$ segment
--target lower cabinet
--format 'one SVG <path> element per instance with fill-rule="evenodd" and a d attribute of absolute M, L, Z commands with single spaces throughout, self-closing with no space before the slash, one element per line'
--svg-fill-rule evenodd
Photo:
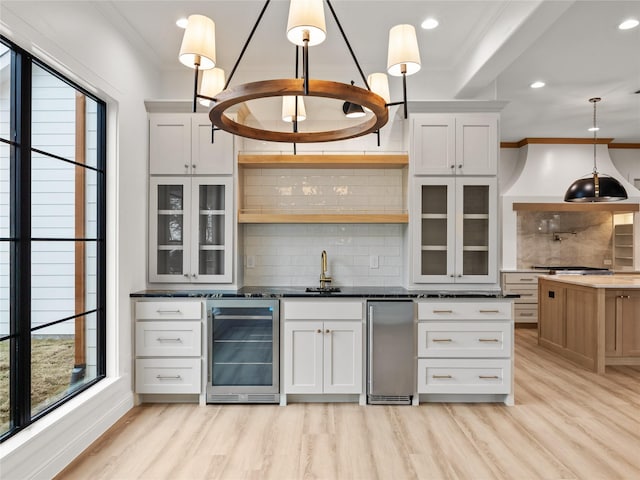
<path fill-rule="evenodd" d="M 284 301 L 283 305 L 284 331 L 283 346 L 284 394 L 363 394 L 363 302 L 341 301 Z"/>
<path fill-rule="evenodd" d="M 137 301 L 135 305 L 135 394 L 202 394 L 202 302 L 166 301 Z"/>
<path fill-rule="evenodd" d="M 445 301 L 435 300 L 423 301 L 418 304 L 418 367 L 417 390 L 422 401 L 500 401 L 513 406 L 513 305 L 511 300 L 474 301 L 465 300 Z"/>
<path fill-rule="evenodd" d="M 640 357 L 640 292 L 633 290 L 612 290 L 606 292 L 605 303 L 605 353 L 608 364 L 615 364 L 622 358 Z"/>

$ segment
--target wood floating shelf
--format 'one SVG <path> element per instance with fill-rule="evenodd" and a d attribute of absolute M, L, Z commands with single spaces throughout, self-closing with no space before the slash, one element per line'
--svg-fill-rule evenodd
<path fill-rule="evenodd" d="M 329 214 L 325 213 L 311 214 L 259 213 L 244 213 L 240 212 L 238 215 L 238 222 L 242 224 L 265 224 L 269 223 L 274 224 L 325 224 L 336 223 L 341 224 L 345 223 L 364 224 L 381 224 L 385 223 L 390 224 L 395 223 L 400 224 L 404 224 L 408 223 L 408 214 L 398 214 L 376 213 L 365 214 L 353 213 L 335 213 Z"/>
<path fill-rule="evenodd" d="M 640 211 L 640 207 L 638 203 L 602 202 L 587 202 L 583 203 L 513 203 L 513 211 L 562 212 L 636 212 Z"/>
<path fill-rule="evenodd" d="M 408 154 L 328 154 L 324 155 L 316 154 L 300 154 L 296 155 L 284 154 L 238 154 L 238 166 L 248 168 L 373 168 L 377 169 L 386 168 L 405 168 L 408 164 Z"/>

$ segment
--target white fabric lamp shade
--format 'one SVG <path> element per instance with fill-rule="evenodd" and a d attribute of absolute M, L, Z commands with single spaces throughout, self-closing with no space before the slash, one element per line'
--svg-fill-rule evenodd
<path fill-rule="evenodd" d="M 306 111 L 302 97 L 288 96 L 283 96 L 282 99 L 283 100 L 282 107 L 282 120 L 286 122 L 293 122 L 295 115 L 295 99 L 298 98 L 298 110 L 297 121 L 300 122 L 306 120 Z"/>
<path fill-rule="evenodd" d="M 323 0 L 291 0 L 290 4 L 287 28 L 287 37 L 290 42 L 300 46 L 304 45 L 303 37 L 305 31 L 309 31 L 309 46 L 317 45 L 323 42 L 326 38 L 326 26 L 325 22 Z"/>
<path fill-rule="evenodd" d="M 224 89 L 225 81 L 225 73 L 223 69 L 217 67 L 212 69 L 206 70 L 203 72 L 200 90 L 200 94 L 209 97 L 213 98 Z M 207 99 L 200 98 L 199 103 L 207 107 L 210 105 L 211 101 Z"/>
<path fill-rule="evenodd" d="M 416 34 L 414 26 L 406 24 L 403 24 L 392 27 L 389 33 L 389 40 L 387 69 L 388 73 L 393 76 L 402 76 L 402 65 L 406 65 L 406 75 L 410 75 L 419 71 L 421 67 L 421 63 Z"/>
<path fill-rule="evenodd" d="M 215 23 L 209 18 L 202 15 L 195 14 L 188 17 L 188 24 L 185 30 L 179 54 L 179 61 L 186 66 L 194 69 L 198 60 L 199 62 L 199 69 L 206 70 L 214 68 L 216 63 L 215 42 Z"/>
<path fill-rule="evenodd" d="M 388 78 L 386 74 L 378 72 L 369 75 L 367 80 L 371 91 L 377 94 L 383 98 L 387 104 L 391 103 L 389 85 Z"/>

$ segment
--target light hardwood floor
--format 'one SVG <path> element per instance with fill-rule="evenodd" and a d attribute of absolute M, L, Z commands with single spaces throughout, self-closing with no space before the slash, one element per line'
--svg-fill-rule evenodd
<path fill-rule="evenodd" d="M 209 406 L 156 404 L 136 407 L 56 478 L 62 479 L 296 479 L 303 478 L 400 480 L 405 479 L 640 479 L 640 367 L 607 367 L 607 374 L 600 377 L 536 346 L 536 330 L 517 329 L 516 334 L 516 404 L 513 408 L 495 404 L 423 404 L 419 407 L 361 406 L 350 404 L 291 404 L 285 407 L 267 405 Z"/>

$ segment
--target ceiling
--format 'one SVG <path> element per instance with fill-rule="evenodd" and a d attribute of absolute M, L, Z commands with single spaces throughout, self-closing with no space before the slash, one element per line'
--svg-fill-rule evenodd
<path fill-rule="evenodd" d="M 616 28 L 621 21 L 630 17 L 640 18 L 640 1 L 498 0 L 399 1 L 395 0 L 334 0 L 332 4 L 365 74 L 386 69 L 388 29 L 400 22 L 416 25 L 423 69 L 407 79 L 409 101 L 449 100 L 499 100 L 508 102 L 501 115 L 501 141 L 516 141 L 526 137 L 591 137 L 587 129 L 592 124 L 592 106 L 587 99 L 598 95 L 604 99 L 598 106 L 599 137 L 615 138 L 615 142 L 640 142 L 640 94 L 635 94 L 640 88 L 640 27 L 625 31 Z M 188 96 L 192 72 L 178 63 L 177 56 L 183 31 L 175 26 L 176 18 L 194 13 L 206 14 L 216 22 L 217 62 L 228 75 L 264 3 L 260 0 L 158 1 L 113 0 L 90 2 L 98 15 L 106 16 L 114 22 L 132 45 L 150 59 L 157 69 L 169 77 L 184 76 L 184 88 L 178 96 Z M 232 82 L 294 76 L 294 47 L 284 38 L 289 1 L 276 0 L 270 3 Z M 362 86 L 362 82 L 329 10 L 325 6 L 328 40 L 310 51 L 310 77 L 347 82 L 354 80 Z M 434 30 L 422 30 L 419 25 L 428 15 L 437 18 L 441 24 Z M 4 7 L 18 13 L 28 1 L 3 0 Z M 401 98 L 401 81 L 391 77 L 392 101 Z M 544 80 L 547 86 L 534 90 L 528 86 L 535 80 Z M 177 98 L 173 92 L 165 92 L 168 98 Z"/>

